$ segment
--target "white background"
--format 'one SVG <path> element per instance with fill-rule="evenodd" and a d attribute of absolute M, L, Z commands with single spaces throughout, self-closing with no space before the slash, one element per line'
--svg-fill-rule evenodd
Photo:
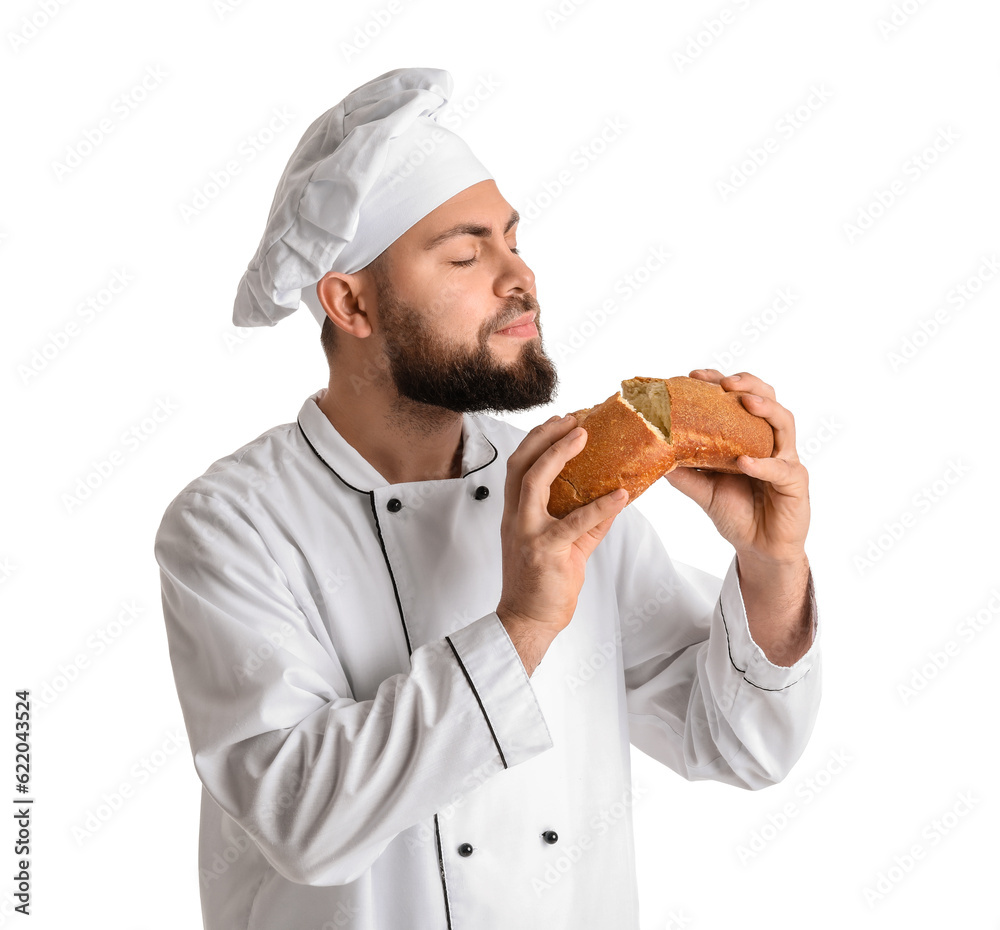
<path fill-rule="evenodd" d="M 280 171 L 306 125 L 357 86 L 397 66 L 442 67 L 455 77 L 456 125 L 524 217 L 518 245 L 536 274 L 546 342 L 562 376 L 555 405 L 511 418 L 522 426 L 605 399 L 626 376 L 669 376 L 705 366 L 760 374 L 797 418 L 800 451 L 810 466 L 813 520 L 809 542 L 825 637 L 824 704 L 809 748 L 784 783 L 758 793 L 686 781 L 637 756 L 635 816 L 644 929 L 750 927 L 997 927 L 996 661 L 1000 607 L 994 391 L 999 285 L 986 263 L 1000 259 L 999 7 L 988 0 L 804 3 L 793 0 L 472 4 L 458 0 L 397 0 L 367 4 L 191 0 L 167 4 L 14 2 L 3 10 L 3 158 L 0 254 L 5 306 L 0 366 L 5 398 L 0 604 L 7 633 L 2 675 L 10 722 L 16 686 L 33 689 L 33 926 L 200 927 L 196 850 L 199 794 L 169 664 L 151 544 L 165 504 L 213 461 L 296 414 L 304 398 L 327 381 L 316 324 L 305 308 L 274 329 L 238 330 L 229 323 L 235 287 L 257 245 Z M 637 504 L 657 525 L 673 557 L 722 574 L 731 554 L 700 510 L 662 481 Z M 13 822 L 4 817 L 0 922 L 10 926 Z M 637 273 L 658 248 L 670 259 Z"/>

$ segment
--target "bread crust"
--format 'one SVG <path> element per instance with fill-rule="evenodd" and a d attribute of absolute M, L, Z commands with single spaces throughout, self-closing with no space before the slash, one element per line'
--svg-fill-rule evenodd
<path fill-rule="evenodd" d="M 550 487 L 548 511 L 558 518 L 622 486 L 629 492 L 629 503 L 640 495 L 660 477 L 678 467 L 690 467 L 729 473 L 740 473 L 735 461 L 740 454 L 768 458 L 773 450 L 773 432 L 769 422 L 748 412 L 742 403 L 743 392 L 728 392 L 716 384 L 686 377 L 663 379 L 636 377 L 622 382 L 623 391 L 627 385 L 656 382 L 665 384 L 670 398 L 670 442 L 618 392 L 597 406 L 572 412 L 589 435 L 584 449 L 569 461 Z"/>
<path fill-rule="evenodd" d="M 623 486 L 629 493 L 629 501 L 635 499 L 657 479 L 673 467 L 673 451 L 644 418 L 627 403 L 619 392 L 595 407 L 573 412 L 579 424 L 586 429 L 588 437 L 584 449 L 568 463 L 550 487 L 548 510 L 553 516 L 562 517 L 579 507 Z"/>
<path fill-rule="evenodd" d="M 748 392 L 724 390 L 720 385 L 688 377 L 662 379 L 635 377 L 622 384 L 637 383 L 664 382 L 670 397 L 671 413 L 671 438 L 676 466 L 698 468 L 728 473 L 741 473 L 735 462 L 741 453 L 757 458 L 770 457 L 773 450 L 773 430 L 767 421 L 750 413 L 743 405 L 742 398 Z"/>

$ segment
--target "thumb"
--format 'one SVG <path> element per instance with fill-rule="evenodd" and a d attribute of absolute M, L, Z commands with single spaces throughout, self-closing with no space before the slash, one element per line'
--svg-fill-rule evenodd
<path fill-rule="evenodd" d="M 587 559 L 607 534 L 618 514 L 615 514 L 603 520 L 585 533 L 575 543 Z"/>
<path fill-rule="evenodd" d="M 562 520 L 568 524 L 578 513 L 582 519 L 585 514 L 594 519 L 602 512 L 609 515 L 593 524 L 588 520 L 583 525 L 583 530 L 576 535 L 573 544 L 588 558 L 608 532 L 614 520 L 630 501 L 628 495 L 623 488 L 616 492 L 611 492 L 589 503 Z M 616 500 L 612 498 L 612 493 L 620 493 L 624 495 Z"/>

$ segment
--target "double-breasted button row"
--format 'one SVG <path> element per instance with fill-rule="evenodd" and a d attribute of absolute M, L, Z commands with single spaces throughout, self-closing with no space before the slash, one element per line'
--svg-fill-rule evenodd
<path fill-rule="evenodd" d="M 399 512 L 403 507 L 402 502 L 396 498 L 390 498 L 386 505 L 388 511 L 394 513 Z M 488 487 L 484 486 L 480 486 L 475 489 L 474 496 L 476 500 L 484 500 L 488 498 L 490 492 Z"/>
<path fill-rule="evenodd" d="M 557 833 L 552 830 L 546 830 L 540 835 L 544 842 L 550 845 L 557 843 L 559 838 Z M 470 857 L 474 852 L 474 848 L 471 844 L 466 842 L 457 847 L 457 851 L 459 855 L 465 858 Z"/>

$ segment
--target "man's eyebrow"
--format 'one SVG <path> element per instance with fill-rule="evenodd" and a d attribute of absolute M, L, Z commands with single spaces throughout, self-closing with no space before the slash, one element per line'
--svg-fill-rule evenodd
<path fill-rule="evenodd" d="M 444 231 L 431 239 L 425 246 L 425 250 L 430 250 L 455 237 L 469 235 L 484 238 L 490 237 L 493 231 L 491 226 L 471 223 L 463 223 L 455 226 Z M 504 235 L 520 220 L 518 211 L 513 210 L 504 229 Z"/>

